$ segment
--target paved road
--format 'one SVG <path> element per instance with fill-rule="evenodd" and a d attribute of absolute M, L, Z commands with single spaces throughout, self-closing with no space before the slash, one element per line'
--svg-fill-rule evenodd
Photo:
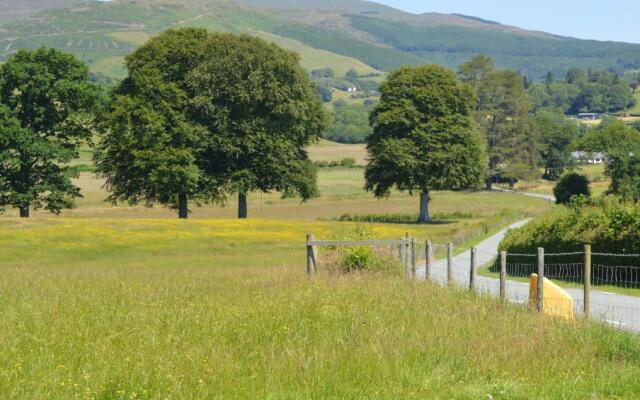
<path fill-rule="evenodd" d="M 625 329 L 640 332 L 640 297 L 626 296 L 593 290 L 591 296 L 591 304 L 592 314 L 613 325 Z M 499 244 L 507 233 L 507 229 L 486 240 L 478 245 L 477 266 L 483 266 L 492 261 L 497 255 Z M 461 286 L 469 286 L 470 251 L 466 251 L 453 259 L 455 283 Z M 529 297 L 529 284 L 521 282 L 508 281 L 507 288 L 508 299 L 514 303 L 527 304 Z M 476 285 L 479 291 L 495 296 L 499 296 L 499 279 L 478 276 Z M 433 281 L 444 285 L 446 281 L 446 260 L 437 260 L 433 266 L 431 276 Z M 568 293 L 573 297 L 577 315 L 582 313 L 583 301 L 583 291 L 578 289 L 567 289 Z M 424 281 L 426 268 L 424 266 L 418 270 L 418 278 Z M 526 225 L 529 221 L 522 221 L 513 225 L 508 229 L 514 229 Z"/>

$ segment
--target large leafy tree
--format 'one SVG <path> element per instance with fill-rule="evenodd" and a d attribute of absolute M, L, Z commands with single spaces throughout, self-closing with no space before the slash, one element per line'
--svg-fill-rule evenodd
<path fill-rule="evenodd" d="M 305 148 L 321 136 L 327 125 L 327 117 L 307 75 L 300 65 L 298 56 L 275 45 L 247 35 L 212 34 L 207 45 L 208 59 L 196 68 L 189 78 L 189 89 L 195 94 L 193 99 L 195 120 L 210 132 L 206 140 L 206 173 L 212 177 L 219 177 L 225 181 L 227 191 L 238 194 L 239 204 L 238 217 L 247 218 L 247 194 L 253 191 L 277 191 L 286 196 L 300 195 L 305 200 L 315 196 L 317 191 L 315 168 L 309 160 Z"/>
<path fill-rule="evenodd" d="M 210 132 L 193 121 L 192 95 L 187 84 L 188 78 L 195 68 L 207 57 L 206 48 L 209 35 L 205 30 L 195 29 L 169 30 L 153 39 L 125 59 L 129 75 L 114 91 L 101 119 L 102 136 L 96 152 L 96 162 L 100 174 L 106 178 L 106 186 L 111 192 L 109 199 L 114 202 L 125 201 L 133 205 L 143 203 L 148 206 L 158 203 L 178 210 L 179 218 L 188 218 L 190 201 L 197 204 L 222 199 L 222 182 L 208 175 L 204 168 L 208 165 L 206 142 Z"/>
<path fill-rule="evenodd" d="M 429 65 L 418 67 L 405 67 L 391 74 L 383 84 L 380 102 L 373 111 L 371 117 L 373 132 L 366 141 L 370 160 L 366 170 L 366 189 L 373 192 L 377 198 L 387 197 L 395 186 L 398 190 L 420 193 L 420 223 L 430 222 L 428 207 L 430 190 L 459 190 L 476 187 L 484 177 L 486 161 L 483 142 L 474 122 L 475 95 L 471 86 L 459 82 L 454 72 L 439 66 Z"/>
<path fill-rule="evenodd" d="M 634 128 L 621 121 L 612 118 L 605 119 L 599 127 L 589 132 L 579 141 L 578 146 L 585 151 L 602 152 L 606 154 L 606 173 L 611 179 L 611 184 L 608 193 L 620 196 L 624 198 L 636 201 L 640 201 L 640 132 Z"/>
<path fill-rule="evenodd" d="M 77 170 L 66 164 L 78 157 L 80 145 L 91 138 L 92 112 L 99 94 L 99 89 L 90 82 L 87 66 L 71 55 L 50 48 L 41 48 L 33 51 L 19 51 L 0 67 L 0 208 L 11 206 L 19 209 L 21 217 L 29 217 L 31 209 L 43 208 L 57 214 L 63 209 L 71 207 L 75 198 L 80 196 L 80 189 L 73 184 L 72 179 L 78 176 Z"/>
<path fill-rule="evenodd" d="M 562 114 L 549 111 L 541 111 L 536 114 L 535 119 L 536 127 L 539 133 L 540 143 L 539 147 L 541 159 L 545 169 L 544 178 L 550 180 L 557 180 L 564 172 L 565 168 L 570 167 L 573 161 L 571 153 L 572 145 L 580 136 L 580 127 L 576 122 L 568 119 Z"/>
<path fill-rule="evenodd" d="M 523 79 L 517 72 L 495 70 L 490 59 L 485 56 L 478 55 L 474 57 L 460 67 L 458 74 L 463 82 L 474 85 L 478 94 L 478 100 L 475 106 L 477 122 L 486 135 L 489 166 L 489 176 L 487 180 L 487 188 L 495 180 L 504 179 L 512 182 L 527 175 L 533 170 L 537 160 L 535 130 L 528 114 L 529 105 Z"/>

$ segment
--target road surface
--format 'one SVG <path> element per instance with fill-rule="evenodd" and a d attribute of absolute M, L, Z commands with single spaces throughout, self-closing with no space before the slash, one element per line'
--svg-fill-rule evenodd
<path fill-rule="evenodd" d="M 640 297 L 627 296 L 599 291 L 592 289 L 591 298 L 591 311 L 593 318 L 597 317 L 610 324 L 623 329 L 635 331 L 640 333 Z M 479 268 L 494 260 L 498 252 L 499 245 L 509 229 L 514 229 L 526 225 L 529 221 L 522 221 L 515 224 L 482 242 L 477 247 L 477 264 Z M 470 251 L 468 250 L 453 258 L 454 279 L 457 285 L 465 287 L 469 285 L 470 276 Z M 529 287 L 528 283 L 513 281 L 507 281 L 507 296 L 510 301 L 519 304 L 527 304 L 529 297 Z M 499 296 L 499 279 L 477 276 L 476 286 L 478 291 L 497 297 Z M 435 283 L 446 284 L 446 259 L 436 261 L 432 267 L 431 278 Z M 573 297 L 576 315 L 582 314 L 583 308 L 583 292 L 579 289 L 567 289 L 568 293 Z M 417 270 L 418 279 L 425 280 L 425 269 L 424 265 Z"/>

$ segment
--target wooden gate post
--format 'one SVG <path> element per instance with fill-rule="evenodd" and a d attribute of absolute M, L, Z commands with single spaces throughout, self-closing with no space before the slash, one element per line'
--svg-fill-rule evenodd
<path fill-rule="evenodd" d="M 417 239 L 413 238 L 410 245 L 411 249 L 411 279 L 415 280 L 417 277 Z"/>
<path fill-rule="evenodd" d="M 500 298 L 505 302 L 507 295 L 506 291 L 507 277 L 507 251 L 501 252 L 500 269 Z"/>
<path fill-rule="evenodd" d="M 427 239 L 425 248 L 426 254 L 425 282 L 430 281 L 431 276 L 432 262 L 432 256 L 433 248 L 432 244 L 430 240 L 428 240 Z"/>
<path fill-rule="evenodd" d="M 454 248 L 453 243 L 449 243 L 447 247 L 447 284 L 450 286 L 454 284 L 453 267 L 453 256 Z"/>
<path fill-rule="evenodd" d="M 308 234 L 307 237 L 307 274 L 310 276 L 315 275 L 316 271 L 316 258 L 315 249 L 312 243 L 314 241 L 314 237 L 312 234 Z"/>
<path fill-rule="evenodd" d="M 584 275 L 583 279 L 584 283 L 584 315 L 586 319 L 590 318 L 591 292 L 591 276 L 592 250 L 591 245 L 584 245 Z"/>
<path fill-rule="evenodd" d="M 538 248 L 538 267 L 537 290 L 536 289 L 537 297 L 537 311 L 543 314 L 544 310 L 544 289 L 545 267 L 545 253 L 544 248 Z"/>
<path fill-rule="evenodd" d="M 476 288 L 477 258 L 477 248 L 473 247 L 472 246 L 471 251 L 470 275 L 469 289 L 473 292 Z"/>

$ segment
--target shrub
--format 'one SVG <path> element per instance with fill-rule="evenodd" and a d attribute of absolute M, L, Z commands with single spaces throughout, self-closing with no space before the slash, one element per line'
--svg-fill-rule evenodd
<path fill-rule="evenodd" d="M 566 206 L 557 207 L 549 213 L 520 229 L 510 231 L 500 246 L 500 250 L 513 254 L 535 254 L 538 247 L 544 248 L 546 253 L 551 254 L 581 252 L 585 244 L 591 244 L 593 253 L 593 279 L 603 283 L 617 284 L 622 283 L 629 278 L 629 267 L 640 267 L 640 259 L 633 257 L 610 256 L 601 254 L 621 254 L 640 253 L 640 205 L 623 201 L 615 197 L 608 197 L 596 200 L 592 200 L 582 197 L 576 197 Z M 582 279 L 582 269 L 579 265 L 582 261 L 582 254 L 563 256 L 553 256 L 551 264 L 561 266 L 575 264 L 579 266 L 567 275 L 567 270 L 558 279 Z M 521 258 L 517 256 L 509 256 L 509 265 L 520 268 L 520 276 L 535 271 L 535 258 Z M 509 271 L 516 276 L 518 272 Z M 549 274 L 555 273 L 550 269 Z"/>
<path fill-rule="evenodd" d="M 338 221 L 345 222 L 356 222 L 379 223 L 406 224 L 418 222 L 418 214 L 388 213 L 390 214 L 345 214 L 340 217 Z M 448 220 L 471 219 L 475 216 L 471 213 L 456 211 L 454 212 L 450 212 L 436 213 L 432 215 L 434 220 Z"/>
<path fill-rule="evenodd" d="M 574 196 L 583 196 L 590 197 L 589 179 L 585 176 L 577 173 L 570 173 L 563 176 L 555 187 L 554 192 L 555 197 L 558 204 L 568 204 Z"/>
<path fill-rule="evenodd" d="M 348 168 L 352 168 L 356 166 L 356 162 L 355 159 L 351 158 L 343 158 L 340 162 L 340 166 L 343 167 Z"/>

